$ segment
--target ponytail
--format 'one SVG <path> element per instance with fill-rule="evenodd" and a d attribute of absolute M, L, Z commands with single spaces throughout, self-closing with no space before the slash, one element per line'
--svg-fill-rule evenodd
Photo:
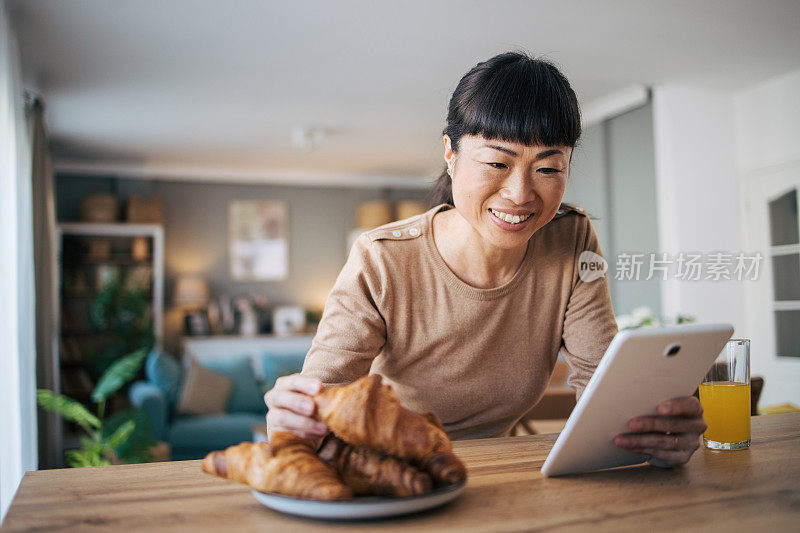
<path fill-rule="evenodd" d="M 452 190 L 451 177 L 448 175 L 445 167 L 438 178 L 428 196 L 427 205 L 429 209 L 442 204 L 454 205 L 452 194 Z"/>

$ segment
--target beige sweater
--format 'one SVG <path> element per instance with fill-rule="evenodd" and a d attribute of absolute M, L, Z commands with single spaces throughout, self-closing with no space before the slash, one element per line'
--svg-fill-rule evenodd
<path fill-rule="evenodd" d="M 617 330 L 606 278 L 586 283 L 578 275 L 578 257 L 585 249 L 600 253 L 599 243 L 587 216 L 569 209 L 536 232 L 530 240 L 524 261 L 512 280 L 498 288 L 478 289 L 463 282 L 448 268 L 435 246 L 431 229 L 434 214 L 447 206 L 439 206 L 421 215 L 364 233 L 355 243 L 327 301 L 319 328 L 301 373 L 318 377 L 326 384 L 347 384 L 368 373 L 379 373 L 392 385 L 405 406 L 419 412 L 430 410 L 441 418 L 448 434 L 454 439 L 502 436 L 541 398 L 560 351 L 572 371 L 569 382 L 580 395 Z"/>

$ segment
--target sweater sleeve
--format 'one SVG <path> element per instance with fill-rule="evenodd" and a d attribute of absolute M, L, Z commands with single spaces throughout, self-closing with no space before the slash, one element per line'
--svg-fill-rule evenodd
<path fill-rule="evenodd" d="M 581 395 L 604 353 L 617 331 L 617 327 L 610 296 L 607 276 L 603 274 L 599 279 L 583 281 L 579 274 L 579 262 L 581 254 L 586 250 L 602 256 L 598 239 L 587 216 L 584 224 L 581 224 L 576 245 L 572 290 L 568 301 L 563 325 L 561 354 L 572 371 L 568 379 L 568 384 L 575 390 L 578 397 Z"/>
<path fill-rule="evenodd" d="M 383 290 L 380 268 L 372 249 L 372 243 L 367 234 L 362 234 L 353 245 L 349 256 L 328 297 L 319 327 L 303 365 L 302 374 L 317 377 L 326 385 L 336 385 L 349 383 L 368 373 L 374 359 L 380 352 L 386 341 L 386 325 L 379 309 Z"/>

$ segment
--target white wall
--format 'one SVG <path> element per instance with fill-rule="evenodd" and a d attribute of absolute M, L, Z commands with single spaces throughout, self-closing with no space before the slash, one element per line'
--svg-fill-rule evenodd
<path fill-rule="evenodd" d="M 746 178 L 748 174 L 762 173 L 771 167 L 793 163 L 800 161 L 800 70 L 767 81 L 736 94 L 734 98 L 736 117 L 737 147 L 737 165 L 741 175 Z"/>
<path fill-rule="evenodd" d="M 662 284 L 662 312 L 667 315 L 682 311 L 694 314 L 703 322 L 732 322 L 736 330 L 735 337 L 751 338 L 751 374 L 765 377 L 765 385 L 760 406 L 790 401 L 800 406 L 800 360 L 776 357 L 771 299 L 772 292 L 766 202 L 788 188 L 800 186 L 800 70 L 765 82 L 734 94 L 670 85 L 653 88 L 655 146 L 658 193 L 659 229 L 662 250 L 674 254 L 681 252 L 702 252 L 761 253 L 764 257 L 757 280 L 691 282 L 672 279 Z"/>
<path fill-rule="evenodd" d="M 657 275 L 649 280 L 649 254 L 660 252 L 657 210 L 652 105 L 645 105 L 609 120 L 606 124 L 609 182 L 609 223 L 613 256 L 609 259 L 611 293 L 617 315 L 630 313 L 637 307 L 648 306 L 657 314 L 661 307 L 661 288 Z M 616 280 L 617 266 L 624 268 L 622 263 L 618 264 L 616 260 L 623 253 L 632 254 L 645 254 L 639 278 L 629 279 L 625 275 Z"/>
<path fill-rule="evenodd" d="M 0 355 L 0 467 L 0 519 L 4 517 L 24 472 L 36 468 L 36 443 L 34 309 L 30 165 L 30 149 L 25 119 L 16 42 L 8 21 L 4 3 L 0 3 L 0 251 L 0 337 L 2 344 Z"/>
<path fill-rule="evenodd" d="M 743 233 L 744 247 L 762 253 L 766 259 L 759 282 L 747 286 L 746 299 L 747 319 L 752 345 L 752 373 L 765 376 L 765 384 L 761 405 L 775 404 L 789 401 L 800 407 L 800 358 L 776 357 L 772 303 L 772 274 L 769 256 L 767 201 L 791 189 L 800 187 L 800 70 L 767 81 L 736 94 L 734 98 L 736 125 L 736 158 L 739 186 L 743 194 L 741 206 L 742 218 L 746 223 Z"/>
<path fill-rule="evenodd" d="M 601 122 L 586 128 L 574 155 L 564 200 L 582 206 L 590 215 L 605 257 L 609 264 L 609 281 L 614 310 L 617 315 L 628 314 L 637 307 L 648 306 L 658 314 L 660 307 L 660 286 L 657 279 L 646 280 L 648 272 L 644 269 L 636 280 L 615 280 L 616 256 L 621 252 L 646 254 L 659 251 L 653 151 L 652 106 L 645 101 L 635 108 L 626 107 L 618 114 L 606 118 Z"/>
<path fill-rule="evenodd" d="M 604 255 L 608 258 L 612 253 L 611 247 L 608 211 L 608 178 L 606 174 L 607 158 L 605 151 L 606 145 L 604 135 L 604 126 L 602 122 L 585 128 L 579 143 L 574 152 L 564 198 L 564 201 L 572 203 L 581 207 L 587 211 L 593 219 L 592 224 L 598 236 Z"/>
<path fill-rule="evenodd" d="M 684 87 L 667 85 L 653 88 L 654 132 L 660 247 L 674 257 L 680 252 L 691 253 L 742 252 L 740 229 L 739 194 L 736 170 L 734 100 L 730 95 Z M 681 281 L 670 275 L 668 280 L 662 283 L 662 313 L 669 317 L 683 312 L 693 315 L 702 323 L 727 322 L 734 324 L 736 336 L 747 337 L 747 328 L 744 309 L 745 291 L 743 283 L 738 281 Z"/>

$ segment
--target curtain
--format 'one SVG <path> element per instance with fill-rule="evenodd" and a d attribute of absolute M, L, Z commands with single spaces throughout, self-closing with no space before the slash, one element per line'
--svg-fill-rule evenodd
<path fill-rule="evenodd" d="M 44 123 L 44 109 L 41 100 L 37 98 L 32 101 L 28 111 L 28 120 L 32 152 L 31 182 L 32 187 L 34 262 L 35 267 L 37 380 L 37 387 L 57 391 L 58 343 L 58 302 L 58 274 L 56 268 L 56 227 L 55 202 L 52 162 L 49 151 Z M 59 419 L 55 414 L 38 409 L 39 468 L 54 468 L 62 466 L 61 449 L 61 432 L 57 430 Z"/>

